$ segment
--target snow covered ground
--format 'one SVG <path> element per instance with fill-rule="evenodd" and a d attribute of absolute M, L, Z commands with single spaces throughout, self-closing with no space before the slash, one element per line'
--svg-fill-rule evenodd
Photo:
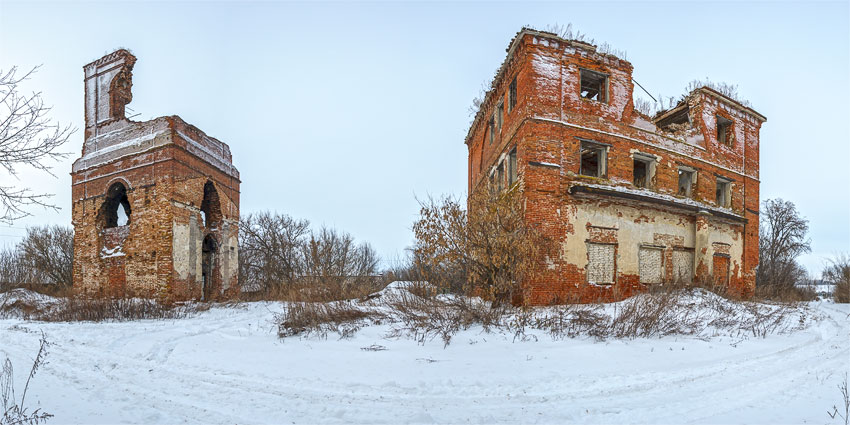
<path fill-rule="evenodd" d="M 185 319 L 115 323 L 46 323 L 9 319 L 0 320 L 0 361 L 4 354 L 13 360 L 17 387 L 22 387 L 43 330 L 51 344 L 46 364 L 31 384 L 27 405 L 56 415 L 49 423 L 568 423 L 839 423 L 825 413 L 841 401 L 837 387 L 850 367 L 850 306 L 821 301 L 809 304 L 813 314 L 822 317 L 803 330 L 760 338 L 724 337 L 703 338 L 689 337 L 599 341 L 583 338 L 554 341 L 544 332 L 528 331 L 538 338 L 514 342 L 511 333 L 484 333 L 480 327 L 458 333 L 446 348 L 439 338 L 421 345 L 409 338 L 387 339 L 388 325 L 367 326 L 347 340 L 294 337 L 279 339 L 272 316 L 283 309 L 280 303 L 256 302 L 233 307 L 219 306 Z M 374 345 L 387 348 L 379 351 L 362 349 Z"/>

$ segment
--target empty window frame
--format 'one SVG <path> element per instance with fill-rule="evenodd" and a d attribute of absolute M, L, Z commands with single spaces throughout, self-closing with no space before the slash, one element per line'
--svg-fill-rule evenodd
<path fill-rule="evenodd" d="M 504 189 L 505 176 L 504 161 L 498 165 L 495 175 L 496 183 L 496 188 L 500 191 Z"/>
<path fill-rule="evenodd" d="M 605 103 L 608 103 L 608 75 L 598 72 L 584 69 L 580 69 L 580 93 L 581 97 Z"/>
<path fill-rule="evenodd" d="M 510 113 L 516 107 L 517 99 L 517 79 L 515 76 L 509 86 L 508 112 Z"/>
<path fill-rule="evenodd" d="M 517 180 L 517 172 L 518 174 L 517 165 L 517 154 L 516 147 L 509 152 L 507 164 L 508 164 L 508 188 L 512 187 Z"/>
<path fill-rule="evenodd" d="M 731 207 L 731 181 L 722 177 L 717 177 L 716 184 L 716 205 L 720 207 L 727 208 Z"/>
<path fill-rule="evenodd" d="M 488 130 L 489 128 L 489 143 L 492 145 L 494 141 L 495 135 L 495 124 L 494 117 L 491 117 L 489 121 Z"/>
<path fill-rule="evenodd" d="M 695 182 L 696 178 L 696 172 L 693 168 L 682 166 L 678 166 L 678 195 L 688 197 L 692 197 L 692 187 Z"/>
<path fill-rule="evenodd" d="M 613 284 L 616 270 L 615 257 L 615 245 L 609 244 L 587 243 L 588 256 L 587 277 L 588 282 L 592 284 Z"/>
<path fill-rule="evenodd" d="M 500 102 L 497 107 L 496 119 L 497 129 L 500 133 L 501 131 L 503 126 L 504 116 L 504 104 Z"/>
<path fill-rule="evenodd" d="M 633 154 L 633 183 L 636 187 L 643 188 L 652 188 L 652 182 L 655 172 L 655 158 L 650 156 L 637 153 Z"/>
<path fill-rule="evenodd" d="M 727 118 L 720 115 L 716 115 L 716 137 L 719 142 L 726 145 L 731 146 L 733 138 L 733 121 Z"/>
<path fill-rule="evenodd" d="M 606 174 L 607 158 L 607 147 L 603 145 L 587 141 L 581 141 L 580 175 L 603 178 Z"/>

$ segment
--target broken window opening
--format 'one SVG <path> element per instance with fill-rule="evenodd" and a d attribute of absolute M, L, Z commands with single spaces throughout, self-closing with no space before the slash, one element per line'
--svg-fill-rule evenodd
<path fill-rule="evenodd" d="M 605 176 L 606 170 L 607 149 L 603 146 L 587 142 L 581 142 L 581 155 L 580 174 L 586 176 L 603 178 Z"/>
<path fill-rule="evenodd" d="M 633 183 L 636 187 L 643 188 L 652 188 L 652 182 L 655 172 L 655 159 L 641 154 L 635 153 L 633 156 Z"/>
<path fill-rule="evenodd" d="M 516 147 L 509 152 L 508 158 L 508 188 L 512 187 L 517 180 L 517 176 L 518 172 L 517 167 L 517 152 Z"/>
<path fill-rule="evenodd" d="M 203 240 L 202 245 L 202 289 L 201 300 L 204 301 L 210 300 L 214 296 L 213 289 L 213 274 L 215 269 L 216 255 L 218 249 L 218 245 L 214 237 L 208 234 Z"/>
<path fill-rule="evenodd" d="M 718 142 L 726 145 L 731 146 L 733 137 L 732 135 L 733 121 L 720 115 L 716 115 L 716 124 L 717 122 L 716 134 Z"/>
<path fill-rule="evenodd" d="M 503 103 L 499 103 L 497 107 L 496 122 L 497 120 L 497 129 L 500 133 L 501 132 L 503 125 L 504 108 L 504 104 Z"/>
<path fill-rule="evenodd" d="M 716 202 L 717 206 L 725 208 L 729 208 L 731 203 L 731 183 L 729 180 L 719 177 L 718 176 L 716 183 Z"/>
<path fill-rule="evenodd" d="M 204 186 L 204 194 L 200 209 L 203 221 L 203 226 L 209 228 L 213 229 L 217 228 L 221 218 L 221 210 L 219 198 L 217 191 L 214 185 L 211 181 L 207 181 Z"/>
<path fill-rule="evenodd" d="M 494 119 L 492 116 L 489 121 L 489 143 L 492 145 L 494 141 L 495 133 L 495 124 Z"/>
<path fill-rule="evenodd" d="M 663 114 L 661 118 L 656 121 L 656 126 L 665 131 L 672 132 L 678 132 L 684 129 L 690 128 L 691 124 L 689 114 L 689 107 L 687 103 L 683 102 L 672 109 Z"/>
<path fill-rule="evenodd" d="M 695 172 L 694 170 L 682 167 L 679 167 L 678 172 L 678 195 L 688 197 L 690 198 L 692 194 L 692 186 L 694 182 Z"/>
<path fill-rule="evenodd" d="M 515 108 L 517 101 L 517 79 L 515 76 L 509 86 L 509 93 L 508 112 L 510 112 Z"/>
<path fill-rule="evenodd" d="M 582 69 L 580 71 L 580 95 L 584 98 L 606 103 L 608 102 L 608 93 L 607 89 L 608 83 L 608 75 L 599 72 Z"/>
<path fill-rule="evenodd" d="M 101 212 L 101 221 L 104 228 L 111 228 L 128 225 L 131 215 L 131 210 L 126 188 L 122 183 L 116 182 L 109 187 Z"/>
<path fill-rule="evenodd" d="M 496 179 L 496 185 L 498 190 L 501 191 L 504 189 L 504 180 L 505 176 L 504 169 L 504 163 L 500 163 L 497 168 L 495 177 Z"/>

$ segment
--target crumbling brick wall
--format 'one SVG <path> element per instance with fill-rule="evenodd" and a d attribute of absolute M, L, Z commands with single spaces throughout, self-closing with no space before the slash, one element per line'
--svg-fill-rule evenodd
<path fill-rule="evenodd" d="M 239 291 L 237 278 L 238 256 L 239 174 L 232 164 L 232 158 L 227 145 L 209 136 L 175 116 L 157 118 L 146 122 L 133 122 L 124 117 L 124 105 L 132 99 L 132 68 L 137 58 L 125 50 L 119 50 L 85 66 L 86 110 L 86 130 L 82 156 L 74 162 L 72 170 L 72 218 L 75 231 L 74 286 L 78 291 L 109 296 L 131 296 L 160 297 L 176 300 L 189 299 L 215 299 L 232 296 Z M 121 211 L 129 210 L 129 219 L 120 225 L 115 222 L 116 204 Z"/>
<path fill-rule="evenodd" d="M 680 104 L 652 118 L 635 111 L 632 101 L 632 65 L 623 59 L 596 51 L 596 47 L 586 43 L 561 39 L 554 34 L 524 29 L 510 43 L 507 56 L 470 129 L 467 139 L 469 191 L 482 190 L 494 179 L 494 170 L 510 150 L 517 149 L 518 184 L 525 200 L 526 219 L 560 244 L 558 252 L 541 261 L 541 274 L 532 281 L 523 282 L 523 300 L 530 304 L 621 299 L 655 284 L 668 284 L 682 280 L 711 280 L 716 271 L 730 291 L 745 295 L 753 293 L 758 259 L 758 156 L 759 130 L 765 118 L 752 109 L 709 88 L 699 88 L 686 95 Z M 589 243 L 601 242 L 598 229 L 610 229 L 607 239 L 615 248 L 615 282 L 600 284 L 589 276 Z M 588 176 L 581 172 L 582 147 L 590 144 L 604 151 L 604 175 Z M 605 98 L 597 101 L 582 97 L 582 73 L 589 70 L 605 76 Z M 509 99 L 511 83 L 516 84 L 516 107 L 503 115 L 501 130 L 491 128 L 489 121 Z M 652 165 L 647 187 L 635 186 L 636 160 Z M 679 196 L 679 169 L 695 172 L 689 195 Z M 729 181 L 730 205 L 718 205 L 718 181 Z M 717 119 L 730 120 L 727 142 L 719 141 Z M 658 250 L 642 256 L 642 249 Z"/>

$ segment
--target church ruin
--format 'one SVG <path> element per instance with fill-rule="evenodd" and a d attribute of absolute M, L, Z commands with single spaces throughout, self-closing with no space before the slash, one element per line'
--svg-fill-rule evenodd
<path fill-rule="evenodd" d="M 523 28 L 509 44 L 508 53 L 467 134 L 469 193 L 490 188 L 521 191 L 527 220 L 557 242 L 559 248 L 540 263 L 543 274 L 521 284 L 524 304 L 619 300 L 654 286 L 696 280 L 709 281 L 746 297 L 754 291 L 759 247 L 759 131 L 766 118 L 745 104 L 709 87 L 696 87 L 675 106 L 652 117 L 637 112 L 633 103 L 633 67 L 629 62 L 582 41 L 564 39 L 552 33 Z"/>
<path fill-rule="evenodd" d="M 158 297 L 174 300 L 213 300 L 232 296 L 240 291 L 237 279 L 238 259 L 239 177 L 228 146 L 175 116 L 160 117 L 146 122 L 134 122 L 125 117 L 125 106 L 132 101 L 132 70 L 137 58 L 122 48 L 84 66 L 85 96 L 85 139 L 81 157 L 74 162 L 72 169 L 73 226 L 75 231 L 73 277 L 76 290 L 93 295 Z"/>

